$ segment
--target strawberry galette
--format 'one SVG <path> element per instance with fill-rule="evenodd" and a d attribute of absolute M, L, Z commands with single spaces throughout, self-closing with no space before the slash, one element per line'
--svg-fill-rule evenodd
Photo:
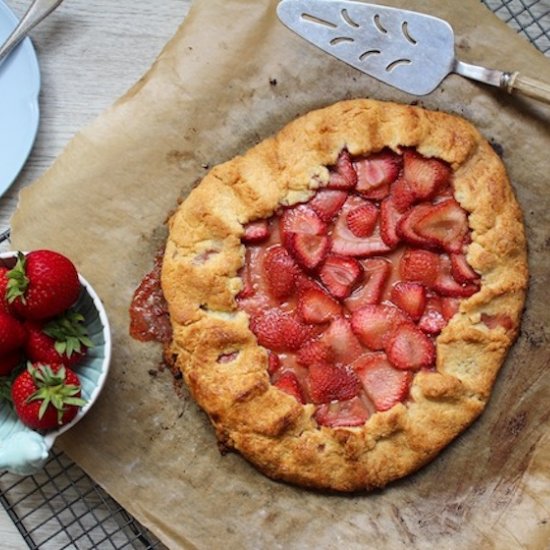
<path fill-rule="evenodd" d="M 223 448 L 237 450 L 268 476 L 311 487 L 348 491 L 379 487 L 424 465 L 479 415 L 488 399 L 496 375 L 516 335 L 527 281 L 525 242 L 520 211 L 499 158 L 477 131 L 461 118 L 416 107 L 366 100 L 352 100 L 307 114 L 240 157 L 214 168 L 173 214 L 162 269 L 162 286 L 169 308 L 174 336 L 169 348 L 195 399 L 210 417 Z"/>

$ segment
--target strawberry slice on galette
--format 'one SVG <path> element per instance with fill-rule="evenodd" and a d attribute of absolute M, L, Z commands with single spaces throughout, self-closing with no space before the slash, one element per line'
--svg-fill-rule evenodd
<path fill-rule="evenodd" d="M 517 333 L 527 278 L 525 240 L 520 212 L 500 160 L 477 131 L 463 119 L 414 107 L 366 100 L 353 100 L 307 114 L 244 155 L 213 169 L 172 216 L 161 281 L 172 321 L 173 337 L 169 350 L 199 405 L 206 411 L 224 448 L 237 450 L 268 476 L 310 487 L 346 491 L 378 488 L 419 468 L 434 456 L 480 414 L 490 394 L 493 381 Z"/>

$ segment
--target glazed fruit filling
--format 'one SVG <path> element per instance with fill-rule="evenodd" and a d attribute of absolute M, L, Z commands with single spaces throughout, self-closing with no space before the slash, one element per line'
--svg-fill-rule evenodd
<path fill-rule="evenodd" d="M 353 157 L 343 149 L 335 167 L 329 167 L 330 179 L 309 201 L 280 210 L 270 219 L 254 221 L 246 226 L 242 240 L 246 247 L 245 263 L 241 273 L 243 288 L 237 298 L 239 306 L 250 315 L 250 327 L 260 344 L 268 350 L 268 371 L 272 384 L 302 403 L 312 403 L 316 406 L 315 418 L 319 425 L 334 426 L 361 426 L 375 411 L 386 411 L 396 404 L 407 400 L 414 375 L 422 369 L 435 369 L 435 339 L 458 309 L 459 300 L 478 291 L 481 280 L 464 258 L 469 239 L 468 215 L 453 197 L 453 174 L 449 165 L 439 159 L 422 157 L 416 150 L 404 149 L 401 155 L 386 149 L 366 157 Z"/>

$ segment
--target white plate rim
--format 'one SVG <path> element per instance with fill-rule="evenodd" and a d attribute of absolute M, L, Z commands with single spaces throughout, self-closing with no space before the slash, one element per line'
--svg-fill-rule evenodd
<path fill-rule="evenodd" d="M 25 140 L 18 149 L 19 155 L 14 159 L 2 159 L 2 151 L 0 151 L 0 164 L 9 166 L 7 171 L 4 167 L 0 173 L 0 199 L 16 180 L 24 166 L 32 150 L 38 131 L 40 119 L 39 97 L 41 86 L 40 68 L 35 50 L 30 38 L 25 38 L 17 47 L 17 52 L 11 52 L 11 56 L 18 56 L 15 61 L 28 64 L 29 84 L 33 88 L 31 99 L 25 104 L 31 119 L 25 135 Z M 12 10 L 6 5 L 4 1 L 0 0 L 0 18 L 13 29 L 18 24 L 18 19 Z M 2 37 L 1 41 L 7 37 Z"/>

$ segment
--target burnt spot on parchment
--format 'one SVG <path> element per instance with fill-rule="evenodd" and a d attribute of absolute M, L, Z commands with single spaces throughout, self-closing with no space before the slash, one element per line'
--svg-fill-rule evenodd
<path fill-rule="evenodd" d="M 504 147 L 499 143 L 491 139 L 489 143 L 497 155 L 501 158 L 503 158 L 504 154 Z"/>

